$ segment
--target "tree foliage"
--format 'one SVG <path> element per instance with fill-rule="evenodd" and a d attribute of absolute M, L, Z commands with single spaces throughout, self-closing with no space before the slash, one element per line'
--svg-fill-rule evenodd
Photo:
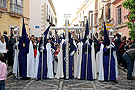
<path fill-rule="evenodd" d="M 132 30 L 128 32 L 130 33 L 129 34 L 134 41 L 135 39 L 135 23 L 133 22 L 135 19 L 135 0 L 127 0 L 122 3 L 124 8 L 129 9 L 131 13 L 129 14 L 128 19 L 129 17 L 129 22 L 127 22 L 128 28 Z"/>

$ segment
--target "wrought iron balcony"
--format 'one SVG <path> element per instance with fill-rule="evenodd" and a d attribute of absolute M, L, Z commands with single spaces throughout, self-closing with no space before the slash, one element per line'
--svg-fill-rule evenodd
<path fill-rule="evenodd" d="M 7 7 L 6 3 L 0 0 L 0 12 L 3 13 L 7 12 Z"/>
<path fill-rule="evenodd" d="M 17 18 L 21 18 L 23 15 L 23 7 L 22 7 L 19 5 L 18 5 L 11 3 L 10 6 L 10 13 L 9 11 L 10 16 L 17 17 Z"/>

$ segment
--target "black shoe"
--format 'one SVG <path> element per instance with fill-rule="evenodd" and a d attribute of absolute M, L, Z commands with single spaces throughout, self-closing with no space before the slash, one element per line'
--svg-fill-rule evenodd
<path fill-rule="evenodd" d="M 94 79 L 90 79 L 87 81 L 94 81 Z"/>
<path fill-rule="evenodd" d="M 117 83 L 119 82 L 116 80 L 111 80 L 112 82 Z"/>
<path fill-rule="evenodd" d="M 27 77 L 24 77 L 20 78 L 20 80 L 28 80 L 32 79 Z"/>
<path fill-rule="evenodd" d="M 132 77 L 128 78 L 126 79 L 128 80 L 134 80 L 134 78 Z"/>
<path fill-rule="evenodd" d="M 110 80 L 106 79 L 103 81 L 110 82 L 108 81 Z"/>

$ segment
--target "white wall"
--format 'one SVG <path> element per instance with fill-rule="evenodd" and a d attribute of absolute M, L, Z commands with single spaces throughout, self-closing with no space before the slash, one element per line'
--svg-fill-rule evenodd
<path fill-rule="evenodd" d="M 42 10 L 43 8 L 42 7 L 45 3 L 46 5 L 46 10 L 47 8 L 47 4 L 48 6 L 48 12 L 50 15 L 54 17 L 53 19 L 55 19 L 55 14 L 54 13 L 49 2 L 47 1 L 49 0 L 30 0 L 30 8 L 29 12 L 30 16 L 30 35 L 35 35 L 36 37 L 40 37 L 41 35 L 44 31 L 42 31 L 40 30 L 44 28 L 41 27 L 42 23 L 40 23 L 44 21 L 41 20 L 42 16 L 41 16 L 43 12 Z M 45 17 L 45 26 L 44 30 L 49 26 L 49 22 L 47 22 L 46 18 L 48 17 Z M 35 26 L 39 26 L 39 28 L 35 28 Z M 50 14 L 49 12 L 50 9 Z"/>
<path fill-rule="evenodd" d="M 30 0 L 30 11 L 29 9 L 30 22 L 29 21 L 30 25 L 30 35 L 36 35 L 34 36 L 39 37 L 41 34 L 41 0 Z M 39 26 L 40 27 L 36 29 L 35 26 Z"/>

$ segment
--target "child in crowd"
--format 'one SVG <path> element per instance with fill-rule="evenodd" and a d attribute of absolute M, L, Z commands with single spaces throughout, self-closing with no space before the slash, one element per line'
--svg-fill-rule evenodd
<path fill-rule="evenodd" d="M 7 76 L 7 67 L 5 63 L 1 62 L 1 61 L 4 57 L 4 54 L 0 53 L 0 86 L 0 90 L 5 90 L 5 84 Z"/>
<path fill-rule="evenodd" d="M 55 46 L 57 50 L 55 51 L 54 56 L 54 75 L 56 75 L 58 62 L 58 57 L 57 59 L 58 54 L 60 51 L 60 47 L 61 46 L 57 45 Z"/>
<path fill-rule="evenodd" d="M 37 48 L 38 47 L 34 46 L 34 58 L 36 58 L 37 52 Z"/>
<path fill-rule="evenodd" d="M 35 45 L 34 48 L 34 67 L 37 65 L 35 64 L 36 62 L 37 51 L 37 47 Z"/>

